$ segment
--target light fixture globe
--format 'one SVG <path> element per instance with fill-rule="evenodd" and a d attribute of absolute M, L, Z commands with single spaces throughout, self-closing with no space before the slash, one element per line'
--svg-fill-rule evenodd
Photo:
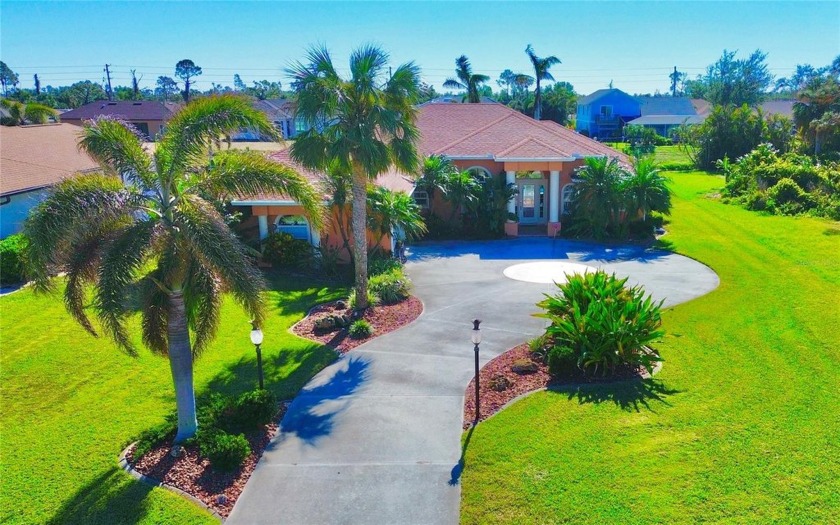
<path fill-rule="evenodd" d="M 250 333 L 250 338 L 251 342 L 255 345 L 260 345 L 263 341 L 263 332 L 258 328 L 254 328 Z"/>
<path fill-rule="evenodd" d="M 477 319 L 473 321 L 474 327 L 471 333 L 471 342 L 475 345 L 481 344 L 482 337 L 481 332 L 479 326 L 482 321 Z"/>

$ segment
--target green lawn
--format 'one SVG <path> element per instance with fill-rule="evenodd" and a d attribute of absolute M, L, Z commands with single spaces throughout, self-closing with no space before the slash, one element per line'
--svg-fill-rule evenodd
<path fill-rule="evenodd" d="M 59 296 L 37 296 L 27 290 L 0 299 L 0 335 L 2 339 L 0 433 L 0 523 L 83 523 L 88 524 L 147 523 L 215 523 L 214 519 L 199 507 L 175 494 L 137 482 L 117 467 L 117 456 L 126 444 L 144 430 L 163 421 L 166 414 L 174 410 L 174 398 L 168 361 L 143 350 L 137 359 L 121 354 L 107 339 L 91 337 L 70 319 Z M 268 294 L 270 308 L 263 347 L 267 386 L 283 398 L 291 398 L 311 376 L 336 358 L 332 351 L 291 335 L 287 330 L 313 304 L 338 297 L 345 290 L 294 280 L 277 278 Z M 245 315 L 231 300 L 224 307 L 218 339 L 196 364 L 196 389 L 200 394 L 209 390 L 233 393 L 256 387 L 255 353 L 248 336 L 251 327 Z"/>
<path fill-rule="evenodd" d="M 657 146 L 655 149 L 654 156 L 657 163 L 691 163 L 689 158 L 676 144 L 671 146 Z"/>
<path fill-rule="evenodd" d="M 675 183 L 674 211 L 666 239 L 674 250 L 709 264 L 721 277 L 721 286 L 714 293 L 668 310 L 663 319 L 668 334 L 659 347 L 666 361 L 657 379 L 645 383 L 540 393 L 520 401 L 467 434 L 462 503 L 462 523 L 832 523 L 840 518 L 840 348 L 837 337 L 840 315 L 840 224 L 821 220 L 761 215 L 708 197 L 724 184 L 721 178 L 700 173 L 670 173 Z"/>

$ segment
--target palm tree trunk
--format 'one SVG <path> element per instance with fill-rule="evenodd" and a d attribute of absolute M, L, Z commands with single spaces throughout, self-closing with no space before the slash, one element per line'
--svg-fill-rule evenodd
<path fill-rule="evenodd" d="M 355 285 L 357 309 L 362 310 L 368 308 L 367 295 L 368 280 L 367 273 L 367 230 L 366 226 L 367 204 L 367 176 L 364 170 L 360 165 L 354 164 L 352 191 L 353 195 L 352 212 L 352 224 L 354 255 L 355 279 Z"/>
<path fill-rule="evenodd" d="M 176 395 L 176 401 L 178 420 L 178 430 L 174 442 L 179 443 L 194 436 L 197 430 L 196 408 L 193 384 L 193 359 L 190 342 L 184 301 L 182 291 L 171 292 L 169 299 L 170 305 L 168 324 L 169 359 Z"/>
<path fill-rule="evenodd" d="M 537 74 L 536 82 L 535 97 L 535 104 L 534 119 L 539 121 L 541 118 L 541 100 L 540 83 L 539 74 Z"/>
<path fill-rule="evenodd" d="M 346 205 L 337 206 L 337 216 L 336 214 L 339 232 L 342 238 L 342 247 L 347 252 L 350 259 L 350 263 L 353 264 L 354 260 L 354 255 L 353 250 L 350 245 L 349 235 L 347 230 L 346 215 Z"/>

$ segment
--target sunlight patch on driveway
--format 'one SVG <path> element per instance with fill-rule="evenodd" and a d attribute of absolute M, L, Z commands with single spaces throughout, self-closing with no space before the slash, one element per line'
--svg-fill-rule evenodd
<path fill-rule="evenodd" d="M 576 263 L 556 261 L 544 261 L 542 262 L 536 262 L 517 264 L 505 268 L 503 272 L 505 276 L 511 279 L 516 280 L 535 283 L 565 283 L 569 275 L 594 272 L 596 268 Z"/>

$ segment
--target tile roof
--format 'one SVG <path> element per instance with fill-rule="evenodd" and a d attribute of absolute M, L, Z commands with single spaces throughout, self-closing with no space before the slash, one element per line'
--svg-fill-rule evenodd
<path fill-rule="evenodd" d="M 793 117 L 793 107 L 796 101 L 794 100 L 772 100 L 761 103 L 759 106 L 765 116 L 775 115 L 779 115 L 791 118 Z"/>
<path fill-rule="evenodd" d="M 0 194 L 7 195 L 40 188 L 52 185 L 77 172 L 99 171 L 99 166 L 90 156 L 78 150 L 77 145 L 79 128 L 70 124 L 47 124 L 45 125 L 17 126 L 13 127 L 0 126 L 0 170 L 3 174 L 0 178 Z"/>
<path fill-rule="evenodd" d="M 422 155 L 441 154 L 454 158 L 465 157 L 481 157 L 498 159 L 508 157 L 552 158 L 567 158 L 581 156 L 606 156 L 617 157 L 624 162 L 630 162 L 622 153 L 551 121 L 538 121 L 506 106 L 494 103 L 481 104 L 434 104 L 424 105 L 419 108 L 418 125 L 421 134 L 419 148 Z"/>
<path fill-rule="evenodd" d="M 59 116 L 63 120 L 89 120 L 101 116 L 109 116 L 116 117 L 131 121 L 165 121 L 172 117 L 183 106 L 175 103 L 155 101 L 111 101 L 103 100 L 90 103 L 63 113 Z"/>

